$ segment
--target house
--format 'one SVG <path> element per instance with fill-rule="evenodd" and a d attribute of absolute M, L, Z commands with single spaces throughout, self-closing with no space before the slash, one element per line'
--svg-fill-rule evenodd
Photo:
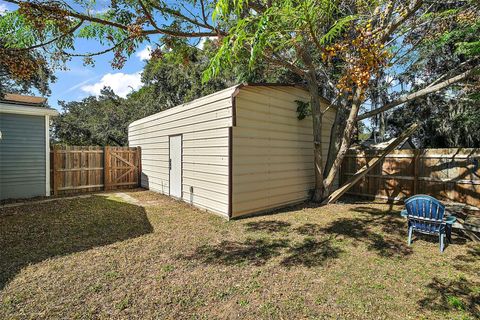
<path fill-rule="evenodd" d="M 50 195 L 50 158 L 49 135 L 50 117 L 58 115 L 57 111 L 45 106 L 46 98 L 19 95 L 15 94 L 6 94 L 0 101 L 0 200 L 12 198 L 23 198 Z"/>
<path fill-rule="evenodd" d="M 142 147 L 142 173 L 141 186 L 180 199 L 200 208 L 231 218 L 267 211 L 306 200 L 314 186 L 312 122 L 311 116 L 298 121 L 296 100 L 309 101 L 309 94 L 304 88 L 290 85 L 263 85 L 241 84 L 155 114 L 131 123 L 129 127 L 129 145 Z M 323 154 L 327 154 L 330 133 L 336 110 L 328 107 L 323 119 Z M 322 109 L 326 109 L 328 105 L 326 100 L 322 100 Z"/>

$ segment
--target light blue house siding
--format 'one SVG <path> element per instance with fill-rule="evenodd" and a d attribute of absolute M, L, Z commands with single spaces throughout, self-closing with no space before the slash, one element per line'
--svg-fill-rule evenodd
<path fill-rule="evenodd" d="M 46 151 L 45 116 L 17 114 L 0 113 L 0 129 L 1 133 L 0 146 L 0 199 L 17 198 L 25 198 L 46 195 Z"/>

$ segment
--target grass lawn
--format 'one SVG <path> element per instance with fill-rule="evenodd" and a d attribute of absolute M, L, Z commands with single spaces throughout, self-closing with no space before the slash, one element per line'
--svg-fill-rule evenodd
<path fill-rule="evenodd" d="M 391 209 L 386 205 L 364 203 L 332 205 L 324 207 L 303 206 L 284 210 L 276 214 L 228 222 L 214 215 L 196 210 L 187 205 L 147 191 L 128 193 L 149 206 L 143 207 L 123 202 L 121 198 L 96 196 L 0 209 L 0 319 L 44 318 L 83 319 L 96 318 L 139 319 L 236 319 L 331 319 L 478 319 L 480 315 L 480 245 L 465 240 L 454 234 L 453 243 L 440 256 L 436 237 L 418 237 L 411 248 L 406 245 L 406 222 L 399 217 L 397 207 Z"/>

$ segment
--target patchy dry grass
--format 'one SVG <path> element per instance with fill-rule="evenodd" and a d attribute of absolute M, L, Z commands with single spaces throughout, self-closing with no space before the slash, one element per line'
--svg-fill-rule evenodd
<path fill-rule="evenodd" d="M 130 192 L 130 196 L 152 204 L 142 207 L 126 203 L 119 198 L 94 197 L 59 201 L 0 210 L 0 318 L 64 318 L 72 319 L 107 318 L 232 319 L 365 318 L 386 319 L 474 319 L 480 317 L 480 246 L 454 236 L 454 243 L 440 256 L 435 238 L 420 237 L 411 248 L 406 246 L 406 224 L 398 216 L 398 212 L 377 204 L 344 204 L 318 208 L 306 206 L 291 209 L 272 215 L 227 222 L 213 215 L 195 210 L 189 206 L 150 192 Z"/>

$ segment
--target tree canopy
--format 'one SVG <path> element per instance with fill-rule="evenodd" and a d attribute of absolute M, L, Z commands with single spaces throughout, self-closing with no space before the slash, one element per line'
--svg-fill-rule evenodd
<path fill-rule="evenodd" d="M 0 39 L 0 99 L 6 93 L 32 93 L 32 89 L 36 89 L 42 94 L 48 94 L 50 90 L 49 85 L 55 78 L 53 71 L 49 66 L 48 63 L 40 53 L 34 50 L 16 50 L 5 47 L 4 43 Z"/>

